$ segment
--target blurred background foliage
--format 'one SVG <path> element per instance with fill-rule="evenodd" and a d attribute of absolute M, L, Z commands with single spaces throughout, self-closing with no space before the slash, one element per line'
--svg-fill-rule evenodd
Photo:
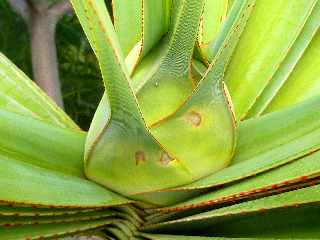
<path fill-rule="evenodd" d="M 65 110 L 83 130 L 87 130 L 89 126 L 95 110 L 103 93 L 103 87 L 98 64 L 95 57 L 76 17 L 73 13 L 65 16 L 58 22 L 56 36 L 60 76 L 62 87 Z M 13 12 L 9 5 L 6 1 L 0 0 L 0 50 L 32 79 L 32 73 L 31 58 L 29 38 L 26 25 L 20 16 Z"/>

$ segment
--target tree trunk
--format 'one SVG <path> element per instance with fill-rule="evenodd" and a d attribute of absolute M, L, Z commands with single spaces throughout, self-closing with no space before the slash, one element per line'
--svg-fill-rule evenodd
<path fill-rule="evenodd" d="M 36 82 L 57 104 L 63 108 L 63 103 L 61 89 L 61 85 L 59 80 L 59 76 L 57 55 L 55 39 L 56 21 L 45 11 L 40 12 L 35 12 L 32 14 L 31 21 L 29 25 L 30 36 L 32 57 L 32 63 L 34 78 Z"/>
<path fill-rule="evenodd" d="M 59 77 L 58 63 L 55 39 L 55 32 L 57 23 L 61 16 L 73 9 L 69 1 L 70 0 L 61 0 L 50 6 L 48 0 L 8 0 L 9 3 L 16 12 L 22 16 L 28 27 L 30 37 L 31 45 L 32 60 L 33 76 L 36 82 L 59 106 L 63 108 L 63 102 Z"/>

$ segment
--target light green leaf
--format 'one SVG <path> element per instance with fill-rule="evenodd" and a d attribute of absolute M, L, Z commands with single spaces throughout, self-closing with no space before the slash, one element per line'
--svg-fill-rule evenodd
<path fill-rule="evenodd" d="M 56 216 L 67 215 L 71 215 L 79 213 L 91 212 L 94 211 L 99 210 L 99 208 L 84 208 L 86 209 L 76 208 L 69 209 L 63 208 L 42 208 L 36 207 L 38 208 L 32 207 L 25 207 L 14 205 L 0 205 L 0 218 L 3 216 L 22 216 L 22 217 L 26 216 L 30 217 L 35 216 Z"/>
<path fill-rule="evenodd" d="M 0 186 L 0 202 L 17 204 L 62 207 L 88 208 L 105 207 L 130 203 L 130 201 L 106 189 L 87 180 L 38 167 L 18 160 L 1 156 L 0 159 L 0 173 L 1 177 Z"/>
<path fill-rule="evenodd" d="M 206 0 L 200 23 L 197 44 L 202 57 L 206 60 L 205 61 L 211 60 L 215 57 L 208 54 L 208 47 L 210 43 L 214 42 L 220 30 L 227 13 L 228 4 L 228 0 L 216 0 L 214 1 L 210 0 Z"/>
<path fill-rule="evenodd" d="M 104 219 L 109 218 L 110 220 L 115 219 L 120 214 L 112 210 L 106 209 L 108 210 L 99 210 L 87 212 L 82 212 L 74 214 L 63 215 L 53 216 L 21 216 L 23 217 L 17 216 L 0 216 L 0 227 L 10 227 L 26 225 L 49 224 L 65 223 L 81 221 L 86 221 L 88 222 L 99 219 Z"/>
<path fill-rule="evenodd" d="M 265 115 L 259 118 L 244 121 L 239 128 L 239 137 L 234 158 L 230 166 L 190 184 L 173 189 L 169 189 L 151 193 L 145 193 L 149 199 L 160 200 L 170 205 L 199 194 L 209 188 L 237 181 L 278 167 L 289 162 L 293 161 L 310 153 L 320 149 L 320 123 L 318 119 L 320 106 L 320 97 L 314 97 L 288 109 Z"/>
<path fill-rule="evenodd" d="M 237 237 L 277 238 L 288 238 L 292 239 L 296 238 L 300 239 L 305 238 L 312 239 L 316 239 L 320 237 L 320 230 L 315 222 L 319 215 L 320 190 L 320 186 L 319 185 L 288 192 L 251 201 L 245 202 L 230 206 L 195 215 L 177 220 L 147 226 L 144 230 L 151 231 L 171 232 L 173 231 L 186 234 L 194 232 L 203 233 L 210 236 L 231 237 Z"/>
<path fill-rule="evenodd" d="M 161 0 L 157 1 L 149 0 L 124 0 L 120 1 L 112 1 L 113 10 L 113 14 L 115 30 L 119 38 L 120 44 L 125 56 L 127 56 L 126 61 L 129 72 L 132 73 L 139 60 L 149 52 L 151 48 L 155 46 L 158 41 L 167 33 L 170 21 L 171 0 Z"/>
<path fill-rule="evenodd" d="M 232 53 L 252 8 L 247 7 L 247 3 L 253 1 L 246 1 L 237 3 L 228 22 L 223 30 L 223 35 L 218 36 L 221 38 L 226 36 L 224 40 L 219 40 L 220 46 L 219 51 L 204 77 L 199 83 L 197 87 L 192 94 L 176 112 L 167 118 L 155 125 L 151 127 L 151 131 L 158 141 L 183 163 L 195 180 L 208 175 L 214 171 L 218 171 L 227 165 L 232 158 L 235 146 L 236 138 L 236 124 L 233 117 L 231 103 L 229 102 L 227 90 L 223 83 L 223 75 Z M 178 201 L 175 197 L 167 199 L 164 198 L 152 197 L 153 192 L 158 192 L 155 190 L 134 195 L 133 198 L 144 199 L 144 195 L 152 198 L 152 203 L 159 204 L 168 204 L 168 201 Z M 187 145 L 192 151 L 188 150 Z"/>
<path fill-rule="evenodd" d="M 148 126 L 153 125 L 174 113 L 186 100 L 191 94 L 195 86 L 189 77 L 189 73 L 193 51 L 196 39 L 203 6 L 204 0 L 195 1 L 191 0 L 173 1 L 173 12 L 171 28 L 166 40 L 168 42 L 166 52 L 159 63 L 158 68 L 150 78 L 146 80 L 142 79 L 146 76 L 144 76 L 140 79 L 135 78 L 135 81 L 141 82 L 139 91 L 136 92 L 137 98 L 146 122 Z M 141 88 L 142 83 L 145 83 Z"/>
<path fill-rule="evenodd" d="M 315 36 L 307 49 L 288 79 L 277 95 L 272 101 L 268 107 L 265 111 L 266 113 L 276 111 L 282 108 L 296 104 L 306 99 L 319 95 L 320 91 L 320 72 L 319 68 L 320 62 L 320 31 L 318 30 Z"/>
<path fill-rule="evenodd" d="M 290 75 L 295 68 L 298 68 L 302 61 L 300 60 L 304 54 L 308 54 L 304 51 L 306 51 L 307 47 L 310 48 L 309 43 L 312 42 L 312 45 L 319 45 L 320 41 L 315 39 L 313 41 L 314 36 L 319 28 L 320 24 L 320 2 L 318 1 L 313 9 L 311 14 L 306 21 L 301 32 L 289 51 L 289 52 L 273 76 L 269 83 L 258 98 L 253 106 L 248 113 L 247 118 L 249 118 L 260 115 L 268 106 L 274 97 L 277 99 L 281 96 L 276 96 L 283 85 L 290 79 Z M 308 92 L 300 90 L 306 85 L 305 74 L 303 77 L 303 85 L 298 88 L 303 94 L 305 99 L 310 97 L 314 95 L 320 91 L 312 90 L 313 94 L 305 94 Z M 291 89 L 284 89 L 280 92 L 284 92 L 288 95 L 293 96 L 294 91 Z M 282 107 L 294 104 L 299 101 L 297 100 L 293 101 L 293 97 L 291 97 L 292 101 L 290 101 L 290 104 L 282 105 Z M 320 56 L 320 50 L 318 54 L 313 52 L 313 56 Z M 308 69 L 315 72 L 317 68 L 315 67 L 312 69 Z M 304 70 L 307 74 L 311 74 L 305 70 Z M 314 82 L 313 87 L 315 86 L 316 82 Z M 312 88 L 310 84 L 308 88 Z M 312 62 L 314 65 L 314 58 Z"/>
<path fill-rule="evenodd" d="M 303 29 L 304 25 L 317 1 L 313 0 L 290 1 L 284 0 L 261 0 L 256 2 L 252 15 L 249 20 L 246 28 L 240 40 L 226 73 L 225 80 L 229 88 L 230 92 L 235 108 L 237 119 L 243 119 L 256 100 L 263 90 L 268 84 L 282 62 L 288 54 L 290 49 Z"/>
<path fill-rule="evenodd" d="M 66 113 L 62 110 L 34 83 L 8 59 L 0 52 L 0 108 L 17 113 L 36 118 L 60 127 L 79 130 L 79 127 L 70 119 Z"/>
<path fill-rule="evenodd" d="M 89 178 L 109 188 L 127 195 L 137 192 L 147 191 L 153 189 L 159 189 L 166 186 L 179 185 L 191 180 L 189 172 L 187 172 L 182 164 L 176 161 L 164 167 L 159 160 L 163 155 L 167 156 L 168 154 L 156 141 L 148 131 L 129 82 L 130 80 L 125 66 L 124 61 L 117 38 L 103 1 L 102 0 L 96 1 L 73 1 L 74 6 L 77 14 L 97 55 L 100 65 L 106 88 L 106 93 L 102 99 L 94 117 L 92 124 L 89 131 L 86 144 L 85 163 L 86 173 Z M 145 156 L 149 157 L 146 165 L 144 162 Z M 172 176 L 175 176 L 176 182 L 172 182 Z M 152 174 L 155 178 L 149 178 Z M 125 164 L 126 168 L 122 168 Z"/>
<path fill-rule="evenodd" d="M 6 111 L 0 109 L 0 136 L 7 136 L 0 138 L 0 156 L 12 158 L 41 167 L 57 171 L 63 173 L 80 177 L 84 177 L 83 167 L 84 149 L 84 145 L 86 133 L 75 130 L 64 129 L 47 123 L 41 120 L 27 116 Z"/>
<path fill-rule="evenodd" d="M 107 219 L 97 220 L 88 222 L 86 221 L 82 221 L 69 223 L 57 224 L 52 224 L 30 225 L 14 227 L 6 228 L 8 227 L 0 227 L 0 238 L 8 240 L 19 240 L 47 238 L 52 237 L 56 237 L 67 234 L 74 234 L 80 232 L 86 231 L 99 228 L 112 223 L 112 220 Z"/>
<path fill-rule="evenodd" d="M 232 185 L 225 186 L 224 188 L 217 190 L 211 192 L 181 203 L 172 207 L 166 208 L 172 210 L 172 208 L 177 210 L 181 209 L 182 210 L 189 208 L 197 208 L 197 207 L 213 205 L 240 200 L 258 195 L 274 193 L 279 189 L 288 187 L 293 188 L 292 184 L 304 183 L 311 180 L 316 177 L 320 176 L 320 150 L 308 156 L 302 158 L 295 161 L 259 175 L 252 177 Z"/>

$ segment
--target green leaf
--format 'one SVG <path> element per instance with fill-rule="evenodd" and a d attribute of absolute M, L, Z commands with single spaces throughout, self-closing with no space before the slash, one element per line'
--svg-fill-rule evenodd
<path fill-rule="evenodd" d="M 14 205 L 0 205 L 0 218 L 3 216 L 16 216 L 21 217 L 28 216 L 26 217 L 39 216 L 56 216 L 67 215 L 71 215 L 79 213 L 91 212 L 94 211 L 99 210 L 99 208 L 88 208 L 90 209 L 84 208 L 86 209 L 76 208 L 69 209 L 63 208 L 59 209 L 55 208 L 42 208 L 36 207 L 38 208 L 32 207 L 25 207 Z"/>
<path fill-rule="evenodd" d="M 7 136 L 0 138 L 0 157 L 11 158 L 38 166 L 44 168 L 57 171 L 63 173 L 80 177 L 84 177 L 83 166 L 84 145 L 86 133 L 74 130 L 65 129 L 31 117 L 6 111 L 0 109 L 0 136 Z"/>
<path fill-rule="evenodd" d="M 243 119 L 256 100 L 268 84 L 282 62 L 286 57 L 297 38 L 303 29 L 305 23 L 309 17 L 317 1 L 315 0 L 290 1 L 284 0 L 281 1 L 277 0 L 262 0 L 256 2 L 252 15 L 249 20 L 246 29 L 242 35 L 234 55 L 225 75 L 225 80 L 229 88 L 230 92 L 235 108 L 237 119 Z"/>
<path fill-rule="evenodd" d="M 174 114 L 151 127 L 151 131 L 156 138 L 163 146 L 180 159 L 192 175 L 194 180 L 198 179 L 211 173 L 220 170 L 228 164 L 233 154 L 235 145 L 236 137 L 235 130 L 236 126 L 232 113 L 231 105 L 228 101 L 227 91 L 224 87 L 223 82 L 223 74 L 235 46 L 252 8 L 248 7 L 247 3 L 252 1 L 246 1 L 237 3 L 236 8 L 240 11 L 233 11 L 234 16 L 230 19 L 223 32 L 226 39 L 220 42 L 220 47 L 217 55 L 203 79 L 201 80 L 191 96 L 186 101 Z M 177 201 L 175 197 L 165 200 L 165 198 L 152 197 L 154 191 L 137 194 L 132 197 L 144 200 L 146 195 L 151 197 L 152 203 L 159 204 L 168 204 L 168 201 Z M 187 147 L 195 146 L 195 142 L 197 147 L 192 147 L 193 151 L 188 151 Z"/>
<path fill-rule="evenodd" d="M 291 105 L 299 101 L 298 99 L 294 100 L 292 99 L 298 95 L 293 94 L 293 89 L 286 89 L 280 90 L 283 85 L 291 78 L 290 75 L 300 65 L 302 56 L 307 53 L 305 52 L 307 48 L 310 48 L 310 41 L 314 45 L 318 45 L 319 47 L 320 42 L 315 39 L 313 40 L 314 36 L 318 30 L 320 25 L 320 2 L 318 1 L 313 9 L 311 14 L 306 21 L 299 35 L 291 47 L 289 52 L 276 71 L 273 76 L 269 83 L 258 98 L 253 106 L 248 113 L 247 118 L 249 118 L 260 115 L 268 106 L 274 97 L 276 98 L 273 102 L 278 100 L 280 96 L 276 96 L 279 91 L 286 93 L 291 96 L 292 101 L 288 104 L 283 104 L 282 107 Z M 300 91 L 303 93 L 304 99 L 308 98 L 319 93 L 314 89 L 312 90 L 313 94 L 311 93 L 307 94 L 307 91 L 302 91 L 302 89 L 306 84 L 305 74 L 303 77 L 303 86 L 299 86 Z M 320 51 L 318 54 L 313 52 L 313 56 L 320 56 Z M 312 87 L 309 84 L 309 88 L 313 88 L 315 87 L 316 82 L 314 82 Z M 316 71 L 316 66 L 311 70 Z M 305 69 L 304 71 L 308 74 L 310 74 Z M 315 64 L 313 58 L 312 63 Z M 280 109 L 279 107 L 276 109 Z"/>
<path fill-rule="evenodd" d="M 100 228 L 104 226 L 112 223 L 112 220 L 106 219 L 101 220 L 96 220 L 88 222 L 86 221 L 81 221 L 69 223 L 57 224 L 51 224 L 31 225 L 12 227 L 6 228 L 8 227 L 0 227 L 0 238 L 8 240 L 16 240 L 37 239 L 61 236 L 67 234 L 73 234 L 94 229 Z"/>
<path fill-rule="evenodd" d="M 253 240 L 257 238 L 233 238 L 215 237 L 211 237 L 195 236 L 177 235 L 169 235 L 151 234 L 141 234 L 143 237 L 143 239 L 154 240 Z M 258 238 L 261 240 L 264 238 Z"/>
<path fill-rule="evenodd" d="M 145 56 L 137 66 L 132 77 L 132 79 L 131 83 L 135 94 L 137 94 L 146 83 L 149 79 L 150 79 L 156 74 L 163 59 L 167 53 L 168 45 L 169 44 L 167 38 L 163 38 L 149 53 Z"/>
<path fill-rule="evenodd" d="M 124 0 L 122 1 L 112 0 L 112 8 L 113 22 L 116 33 L 117 33 L 120 44 L 123 51 L 124 56 L 127 56 L 137 43 L 141 41 L 143 29 L 142 30 L 143 24 L 143 9 L 142 11 L 143 0 L 134 0 L 130 1 Z"/>
<path fill-rule="evenodd" d="M 106 93 L 103 97 L 97 110 L 88 134 L 86 145 L 85 160 L 85 166 L 86 174 L 90 179 L 125 195 L 176 185 L 180 185 L 188 181 L 191 181 L 189 173 L 180 162 L 176 161 L 164 167 L 159 160 L 163 157 L 169 155 L 158 143 L 149 132 L 146 126 L 132 89 L 129 83 L 130 79 L 127 73 L 120 47 L 110 19 L 103 0 L 95 1 L 72 1 L 80 21 L 95 51 L 99 61 L 106 88 Z M 176 182 L 172 182 L 172 176 L 175 176 Z M 148 161 L 144 162 L 145 156 L 147 156 Z M 127 176 L 132 176 L 131 180 Z M 126 168 L 122 168 L 125 164 Z"/>
<path fill-rule="evenodd" d="M 315 151 L 320 149 L 320 123 L 318 120 L 320 105 L 319 97 L 315 97 L 297 105 L 287 109 L 270 114 L 265 115 L 256 119 L 247 120 L 240 124 L 239 131 L 239 137 L 235 155 L 230 166 L 188 185 L 185 185 L 177 188 L 169 189 L 153 193 L 149 193 L 148 198 L 161 199 L 169 205 L 200 194 L 207 189 L 238 181 L 275 168 L 298 159 Z"/>
<path fill-rule="evenodd" d="M 190 76 L 196 84 L 198 84 L 200 80 L 201 80 L 205 73 L 207 69 L 205 65 L 201 62 L 195 59 L 193 59 L 191 68 L 191 72 Z"/>
<path fill-rule="evenodd" d="M 66 113 L 62 110 L 34 83 L 20 70 L 1 53 L 0 54 L 0 108 L 17 113 L 36 118 L 60 127 L 79 130 L 79 127 L 70 119 Z"/>
<path fill-rule="evenodd" d="M 276 97 L 272 101 L 265 111 L 266 113 L 276 111 L 279 109 L 296 104 L 306 99 L 319 95 L 320 89 L 320 73 L 319 69 L 320 61 L 318 56 L 320 56 L 320 32 L 319 29 L 302 57 L 284 85 L 280 90 Z"/>
<path fill-rule="evenodd" d="M 308 156 L 302 158 L 272 170 L 247 179 L 232 185 L 225 186 L 224 188 L 205 194 L 174 206 L 173 206 L 176 210 L 190 208 L 196 208 L 202 206 L 214 205 L 222 203 L 236 201 L 240 199 L 243 199 L 257 195 L 275 193 L 278 188 L 280 192 L 282 188 L 288 186 L 294 188 L 291 184 L 304 183 L 320 175 L 320 150 Z M 171 210 L 171 207 L 167 208 Z"/>
<path fill-rule="evenodd" d="M 174 113 L 186 100 L 191 94 L 195 86 L 189 77 L 189 73 L 192 56 L 197 34 L 203 6 L 204 0 L 195 1 L 191 0 L 173 1 L 173 12 L 171 28 L 166 40 L 168 42 L 165 54 L 159 63 L 158 68 L 150 79 L 144 80 L 145 75 L 140 79 L 135 78 L 135 81 L 145 83 L 136 94 L 140 106 L 146 122 L 148 126 L 154 125 Z"/>
<path fill-rule="evenodd" d="M 88 221 L 88 222 L 99 219 L 103 219 L 107 218 L 112 219 L 116 219 L 116 216 L 120 214 L 112 210 L 106 209 L 108 210 L 98 210 L 87 212 L 82 212 L 74 214 L 63 215 L 53 216 L 21 216 L 23 217 L 17 216 L 0 216 L 0 227 L 9 227 L 25 225 L 49 224 L 65 223 L 81 221 Z"/>
<path fill-rule="evenodd" d="M 319 149 L 320 145 L 319 135 L 320 133 L 320 124 L 317 118 L 320 107 L 320 97 L 314 97 L 314 98 L 287 109 L 255 119 L 244 121 L 239 128 L 239 137 L 235 155 L 232 165 L 224 169 L 219 172 L 190 185 L 190 187 L 211 186 L 221 185 L 260 173 L 264 171 L 272 169 L 301 157 Z"/>
<path fill-rule="evenodd" d="M 105 207 L 130 203 L 130 201 L 116 194 L 85 179 L 63 174 L 58 172 L 39 167 L 14 159 L 1 156 L 0 159 L 0 173 L 1 177 L 0 186 L 0 202 L 17 204 L 43 206 L 62 207 L 88 208 Z"/>
<path fill-rule="evenodd" d="M 225 40 L 221 42 L 220 48 L 213 62 L 209 67 L 205 75 L 191 95 L 177 110 L 174 114 L 151 127 L 151 131 L 161 144 L 176 156 L 186 163 L 186 167 L 193 173 L 194 179 L 198 179 L 222 168 L 228 164 L 233 154 L 235 145 L 236 137 L 235 130 L 236 124 L 232 115 L 232 107 L 227 94 L 227 89 L 224 88 L 223 81 L 223 75 L 239 36 L 251 11 L 246 5 L 247 1 L 238 3 L 239 12 L 236 12 L 232 22 L 224 30 Z M 205 144 L 197 144 L 195 148 L 191 151 L 186 150 L 186 146 L 195 146 L 195 143 L 201 143 Z M 210 148 L 210 153 L 208 154 L 208 148 Z M 197 160 L 201 158 L 201 163 Z M 197 166 L 193 163 L 198 162 Z M 212 162 L 216 162 L 215 166 Z"/>
<path fill-rule="evenodd" d="M 320 193 L 320 186 L 318 185 L 302 189 L 241 203 L 231 206 L 218 209 L 184 218 L 177 220 L 146 226 L 144 230 L 151 231 L 171 232 L 174 228 L 175 232 L 189 234 L 196 231 L 200 234 L 203 233 L 210 236 L 231 237 L 287 238 L 318 238 L 320 235 L 320 231 L 315 222 L 319 213 Z"/>
<path fill-rule="evenodd" d="M 168 30 L 170 20 L 171 0 L 162 0 L 158 1 L 146 0 L 125 0 L 121 1 L 112 1 L 113 9 L 113 14 L 115 30 L 119 38 L 120 44 L 125 56 L 127 56 L 126 61 L 129 72 L 132 73 L 139 60 L 149 52 L 163 36 Z"/>
<path fill-rule="evenodd" d="M 217 1 L 206 0 L 205 3 L 204 8 L 201 19 L 200 24 L 197 42 L 198 47 L 202 57 L 206 60 L 204 61 L 212 60 L 215 56 L 209 56 L 208 48 L 209 44 L 215 41 L 218 34 L 221 28 L 227 13 L 228 4 L 228 0 L 215 0 Z"/>

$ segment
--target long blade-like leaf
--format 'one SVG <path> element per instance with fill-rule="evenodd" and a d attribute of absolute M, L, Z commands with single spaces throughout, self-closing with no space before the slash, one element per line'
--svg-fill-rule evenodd
<path fill-rule="evenodd" d="M 312 47 L 308 45 L 312 42 L 312 46 L 316 44 L 319 46 L 320 42 L 316 43 L 312 40 L 314 36 L 319 28 L 320 24 L 320 3 L 318 0 L 306 22 L 298 37 L 292 46 L 288 54 L 274 74 L 272 78 L 269 83 L 250 110 L 247 116 L 248 118 L 260 115 L 266 108 L 270 103 L 275 96 L 276 100 L 278 98 L 276 95 L 282 86 L 290 79 L 290 75 L 295 68 L 299 67 L 300 61 L 301 57 L 305 54 L 306 49 Z M 317 91 L 313 89 L 313 94 L 309 94 L 305 91 L 303 91 L 303 95 L 308 95 L 303 98 L 307 98 L 317 93 Z M 293 90 L 286 89 L 287 95 L 293 95 Z M 305 74 L 303 80 L 303 87 L 306 83 Z M 297 101 L 291 101 L 290 104 L 293 104 L 297 102 Z M 315 57 L 318 54 L 313 53 Z"/>
<path fill-rule="evenodd" d="M 170 232 L 174 229 L 175 232 L 188 234 L 196 231 L 200 234 L 203 233 L 208 236 L 233 237 L 284 238 L 318 238 L 320 235 L 320 230 L 315 222 L 319 215 L 320 191 L 320 185 L 310 187 L 264 198 L 246 202 L 203 213 L 177 220 L 151 225 L 146 227 L 147 230 L 166 232 Z"/>
<path fill-rule="evenodd" d="M 129 203 L 130 201 L 110 191 L 87 180 L 80 178 L 63 174 L 58 172 L 39 167 L 10 158 L 2 156 L 0 159 L 0 174 L 1 178 L 0 185 L 0 201 L 7 203 L 16 203 L 28 205 L 36 205 L 58 207 L 108 207 L 113 205 L 117 205 Z"/>
<path fill-rule="evenodd" d="M 210 0 L 206 0 L 200 23 L 198 38 L 197 44 L 202 58 L 206 61 L 212 61 L 214 57 L 208 50 L 209 45 L 215 41 L 218 34 L 220 30 L 227 13 L 228 4 L 228 0 L 220 0 L 214 1 Z"/>
<path fill-rule="evenodd" d="M 282 108 L 296 104 L 306 99 L 319 95 L 320 89 L 320 73 L 319 69 L 320 61 L 320 31 L 318 30 L 315 36 L 302 57 L 286 82 L 280 90 L 276 97 L 272 101 L 265 111 L 266 113 L 276 111 Z"/>
<path fill-rule="evenodd" d="M 290 49 L 296 40 L 303 28 L 315 5 L 316 0 L 289 1 L 285 0 L 279 1 L 262 0 L 256 2 L 252 15 L 238 45 L 234 55 L 227 70 L 225 79 L 231 94 L 235 108 L 237 119 L 243 119 L 256 100 L 268 83 L 278 69 L 279 65 L 285 58 L 288 54 Z"/>
<path fill-rule="evenodd" d="M 66 113 L 62 110 L 43 92 L 20 70 L 1 53 L 0 54 L 0 108 L 10 111 L 37 118 L 60 127 L 74 129 L 79 129 L 79 127 L 70 119 Z"/>
<path fill-rule="evenodd" d="M 115 217 L 117 216 L 117 212 L 108 209 L 106 210 L 102 210 L 87 212 L 82 212 L 75 214 L 62 215 L 54 216 L 24 216 L 20 217 L 16 216 L 1 216 L 0 219 L 0 227 L 9 227 L 27 225 L 49 224 L 64 223 L 74 222 L 81 221 L 87 221 L 89 222 L 93 220 L 109 218 L 110 219 L 116 219 Z"/>
<path fill-rule="evenodd" d="M 99 210 L 99 208 L 90 208 L 86 209 L 80 208 L 79 209 L 75 208 L 70 209 L 64 208 L 45 208 L 25 207 L 13 205 L 0 205 L 0 217 L 5 216 L 14 216 L 21 217 L 28 216 L 26 217 L 39 216 L 54 216 L 67 215 L 71 215 L 79 213 L 90 212 L 97 210 Z"/>
<path fill-rule="evenodd" d="M 84 177 L 83 165 L 84 145 L 86 133 L 75 130 L 64 129 L 47 123 L 44 121 L 0 109 L 0 136 L 4 136 L 0 138 L 0 156 L 12 158 L 41 167 L 57 171 L 63 173 L 80 177 Z"/>
<path fill-rule="evenodd" d="M 180 203 L 176 206 L 172 207 L 178 210 L 180 209 L 200 207 L 200 206 L 215 205 L 226 202 L 238 201 L 237 200 L 261 195 L 262 194 L 274 193 L 278 188 L 280 192 L 282 188 L 288 186 L 290 187 L 295 184 L 307 182 L 319 176 L 320 176 L 320 151 L 317 152 L 288 164 L 264 173 L 229 186 L 225 186 L 224 188 L 213 191 L 207 194 L 203 194 L 188 201 Z M 171 210 L 171 207 L 167 208 Z"/>
<path fill-rule="evenodd" d="M 69 223 L 57 224 L 51 224 L 31 225 L 12 227 L 0 227 L 0 239 L 12 240 L 41 239 L 53 237 L 54 238 L 68 234 L 75 234 L 81 232 L 99 228 L 112 223 L 112 220 L 106 219 L 98 220 L 88 222 L 86 221 L 82 221 Z"/>
<path fill-rule="evenodd" d="M 117 34 L 119 38 L 120 44 L 125 56 L 127 56 L 126 61 L 129 72 L 132 72 L 140 59 L 148 53 L 168 30 L 170 20 L 171 0 L 162 0 L 158 1 L 148 0 L 124 0 L 120 1 L 112 1 L 113 11 L 113 22 Z"/>

